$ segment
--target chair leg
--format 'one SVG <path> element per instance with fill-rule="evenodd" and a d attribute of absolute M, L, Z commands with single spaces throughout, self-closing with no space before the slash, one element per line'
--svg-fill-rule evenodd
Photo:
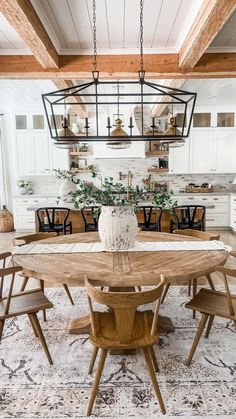
<path fill-rule="evenodd" d="M 194 278 L 193 280 L 193 284 L 192 288 L 193 290 L 193 294 L 192 292 L 193 297 L 195 297 L 197 293 L 197 278 Z M 193 310 L 193 319 L 197 318 L 196 317 L 196 310 Z"/>
<path fill-rule="evenodd" d="M 43 349 L 44 349 L 46 355 L 49 363 L 51 366 L 53 363 L 51 356 L 46 343 L 42 330 L 36 314 L 37 313 L 29 313 L 30 318 L 31 316 L 32 323 L 33 323 L 37 334 Z"/>
<path fill-rule="evenodd" d="M 23 292 L 25 289 L 28 282 L 29 277 L 24 277 L 22 281 L 21 288 L 20 287 L 20 292 Z"/>
<path fill-rule="evenodd" d="M 36 329 L 32 320 L 31 316 L 28 314 L 28 317 L 30 321 L 32 327 L 35 337 L 38 337 Z"/>
<path fill-rule="evenodd" d="M 74 305 L 74 302 L 68 287 L 67 284 L 63 284 L 63 287 L 72 305 Z"/>
<path fill-rule="evenodd" d="M 87 416 L 89 416 L 91 415 L 94 403 L 97 393 L 100 380 L 104 366 L 108 350 L 106 349 L 102 349 L 98 365 L 92 390 L 89 401 L 89 403 L 87 411 Z"/>
<path fill-rule="evenodd" d="M 0 344 L 1 342 L 3 331 L 5 320 L 1 319 L 3 320 L 0 320 Z"/>
<path fill-rule="evenodd" d="M 197 332 L 196 332 L 192 346 L 188 357 L 186 361 L 185 360 L 185 365 L 189 366 L 191 362 L 195 352 L 200 339 L 204 328 L 206 323 L 209 316 L 205 314 L 203 314 L 198 326 Z"/>
<path fill-rule="evenodd" d="M 205 333 L 205 338 L 208 338 L 210 333 L 211 329 L 214 319 L 215 316 L 214 315 L 210 315 L 207 327 L 206 334 Z"/>
<path fill-rule="evenodd" d="M 94 366 L 98 352 L 98 348 L 94 346 L 92 355 L 89 367 L 88 374 L 91 375 L 93 371 Z"/>
<path fill-rule="evenodd" d="M 142 348 L 143 353 L 146 363 L 147 368 L 153 385 L 158 401 L 162 412 L 164 415 L 166 412 L 165 406 L 164 404 L 160 390 L 156 379 L 155 373 L 150 355 L 148 348 Z"/>
<path fill-rule="evenodd" d="M 163 303 L 168 292 L 170 285 L 170 283 L 168 283 L 165 288 L 164 292 L 161 299 L 161 305 Z"/>
<path fill-rule="evenodd" d="M 149 349 L 148 347 L 150 354 L 153 364 L 155 372 L 159 372 L 159 368 L 155 353 L 153 346 L 149 346 Z"/>
<path fill-rule="evenodd" d="M 207 274 L 206 277 L 210 286 L 211 289 L 214 290 L 215 290 L 215 288 L 211 277 L 210 274 Z"/>
<path fill-rule="evenodd" d="M 40 280 L 40 286 L 43 293 L 44 293 L 44 281 L 42 280 Z M 46 318 L 46 310 L 43 310 L 43 319 L 45 323 L 47 319 Z"/>
<path fill-rule="evenodd" d="M 191 288 L 192 284 L 190 279 L 188 282 L 188 296 L 191 296 Z"/>

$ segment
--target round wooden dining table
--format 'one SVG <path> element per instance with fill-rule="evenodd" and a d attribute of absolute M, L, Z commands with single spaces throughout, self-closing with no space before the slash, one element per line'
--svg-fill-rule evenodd
<path fill-rule="evenodd" d="M 13 254 L 13 263 L 23 267 L 25 276 L 31 277 L 50 282 L 83 287 L 85 275 L 96 279 L 98 285 L 120 288 L 124 287 L 145 286 L 157 285 L 159 281 L 159 274 L 163 274 L 167 283 L 182 284 L 186 281 L 200 277 L 213 272 L 217 266 L 225 263 L 228 253 L 224 250 L 182 250 L 178 251 L 148 251 L 100 252 L 96 253 L 92 252 L 71 253 Z M 47 243 L 57 244 L 62 243 L 88 243 L 100 241 L 98 232 L 91 233 L 81 233 L 61 236 L 40 240 L 40 244 Z M 165 233 L 151 232 L 138 232 L 137 241 L 148 242 L 178 241 L 197 240 L 190 237 Z M 88 332 L 89 315 L 84 317 L 72 320 L 69 332 L 76 334 Z M 171 331 L 175 329 L 168 319 L 159 317 L 162 331 Z"/>

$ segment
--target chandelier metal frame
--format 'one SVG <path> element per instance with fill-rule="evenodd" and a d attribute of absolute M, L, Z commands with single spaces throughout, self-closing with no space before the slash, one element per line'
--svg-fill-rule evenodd
<path fill-rule="evenodd" d="M 157 141 L 169 143 L 178 142 L 183 142 L 189 135 L 197 95 L 196 93 L 159 84 L 145 80 L 145 71 L 143 65 L 143 0 L 140 0 L 140 69 L 138 72 L 138 80 L 120 81 L 111 81 L 99 80 L 99 72 L 97 68 L 96 14 L 96 0 L 93 0 L 93 35 L 94 53 L 93 62 L 92 81 L 87 82 L 63 89 L 58 90 L 42 95 L 43 104 L 51 137 L 58 143 L 74 143 L 78 142 L 82 139 L 87 142 L 110 141 L 116 142 L 145 141 Z M 141 113 L 141 128 L 139 134 L 133 133 L 134 129 L 134 123 L 132 115 L 129 119 L 129 124 L 125 129 L 127 136 L 114 136 L 111 131 L 112 127 L 109 116 L 107 116 L 105 131 L 100 129 L 99 124 L 104 107 L 116 107 L 118 102 L 120 107 L 125 106 L 132 107 L 139 106 Z M 70 135 L 74 132 L 68 129 L 68 123 L 62 123 L 62 129 L 58 129 L 56 121 L 56 115 L 60 114 L 59 109 L 66 104 L 73 110 L 73 106 L 79 105 L 79 101 L 74 101 L 77 98 L 81 99 L 88 111 L 92 106 L 95 123 L 91 123 L 88 116 L 84 119 L 82 129 L 83 135 L 79 134 Z M 178 108 L 181 108 L 182 122 L 178 127 L 176 123 L 176 115 L 172 114 L 171 123 L 169 122 L 171 129 L 167 129 L 163 132 L 158 131 L 156 123 L 160 118 L 159 116 L 151 116 L 149 129 L 147 130 L 144 125 L 144 118 L 145 106 L 159 105 L 157 104 L 170 106 L 178 114 Z M 117 92 L 110 92 L 108 88 L 115 84 L 118 87 Z M 119 86 L 125 86 L 126 92 L 119 93 Z M 90 129 L 92 124 L 94 129 Z"/>

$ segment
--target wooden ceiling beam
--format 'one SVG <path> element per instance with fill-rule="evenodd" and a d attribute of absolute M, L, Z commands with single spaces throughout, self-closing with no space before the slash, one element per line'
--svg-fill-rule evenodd
<path fill-rule="evenodd" d="M 171 87 L 176 89 L 181 88 L 185 81 L 184 79 L 175 79 L 171 80 L 168 80 L 163 83 L 162 84 L 166 86 Z M 152 115 L 155 116 L 161 116 L 161 115 L 168 105 L 169 104 L 157 103 L 159 104 L 154 104 L 152 110 Z M 163 96 L 161 100 L 161 102 L 164 102 L 168 100 L 169 99 L 167 96 Z"/>
<path fill-rule="evenodd" d="M 34 9 L 29 0 L 0 0 L 0 10 L 13 28 L 17 31 L 19 35 L 29 47 L 37 60 L 44 69 L 57 69 L 58 67 L 59 60 L 57 52 L 46 31 Z"/>
<path fill-rule="evenodd" d="M 86 107 L 82 100 L 79 96 L 75 96 L 77 97 L 71 97 L 69 98 L 70 102 L 74 102 L 75 104 L 72 108 L 73 112 L 75 112 L 80 118 L 84 118 L 88 116 L 87 113 Z M 63 89 L 69 88 L 70 87 L 74 87 L 74 84 L 72 80 L 54 79 L 52 81 L 58 90 Z"/>
<path fill-rule="evenodd" d="M 185 69 L 178 67 L 178 54 L 167 54 L 145 55 L 144 61 L 145 63 L 146 79 L 179 79 L 210 78 L 225 78 L 236 77 L 236 53 L 205 53 L 193 69 Z M 60 56 L 60 69 L 43 69 L 34 56 L 29 55 L 25 56 L 8 56 L 0 55 L 0 79 L 46 79 L 53 80 L 57 79 L 72 80 L 92 80 L 91 66 L 92 56 Z M 137 73 L 139 69 L 139 55 L 114 55 L 110 56 L 98 56 L 98 65 L 101 79 L 137 79 Z"/>
<path fill-rule="evenodd" d="M 189 69 L 194 67 L 210 45 L 218 33 L 236 9 L 236 0 L 204 0 L 202 5 L 185 40 L 179 52 L 179 67 Z"/>

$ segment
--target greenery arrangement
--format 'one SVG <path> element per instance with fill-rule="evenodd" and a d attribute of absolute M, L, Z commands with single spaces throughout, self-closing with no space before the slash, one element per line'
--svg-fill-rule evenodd
<path fill-rule="evenodd" d="M 101 188 L 97 188 L 92 184 L 86 183 L 77 178 L 77 191 L 72 194 L 75 200 L 75 208 L 81 208 L 95 206 L 101 207 L 102 206 L 117 206 L 132 205 L 137 208 L 140 202 L 145 202 L 146 198 L 145 190 L 138 187 L 125 187 L 122 183 L 114 182 L 112 177 L 102 179 L 102 178 L 94 173 L 92 177 L 99 177 L 101 182 Z M 177 203 L 172 201 L 171 197 L 171 193 L 166 192 L 164 193 L 152 193 L 152 205 L 156 207 L 167 208 L 171 208 Z"/>
<path fill-rule="evenodd" d="M 25 179 L 20 179 L 18 180 L 17 181 L 17 185 L 19 188 L 23 188 L 30 189 L 31 187 L 31 185 L 30 181 L 29 181 Z"/>
<path fill-rule="evenodd" d="M 76 184 L 78 183 L 78 179 L 76 174 L 70 173 L 69 171 L 57 169 L 53 169 L 54 175 L 55 175 L 57 179 L 67 179 L 71 181 L 72 183 Z"/>

